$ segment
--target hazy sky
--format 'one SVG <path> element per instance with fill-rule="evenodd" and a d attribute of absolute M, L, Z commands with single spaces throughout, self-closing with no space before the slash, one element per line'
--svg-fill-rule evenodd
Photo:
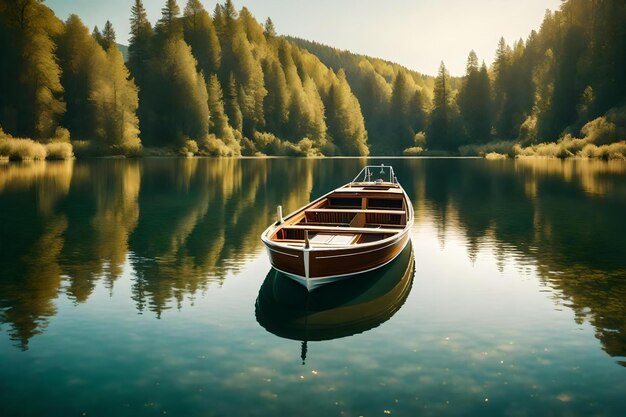
<path fill-rule="evenodd" d="M 237 10 L 246 5 L 260 22 L 264 22 L 268 16 L 272 18 L 279 34 L 290 35 L 316 41 L 336 47 L 396 62 L 426 74 L 436 74 L 440 61 L 444 61 L 452 75 L 463 75 L 468 52 L 473 48 L 488 65 L 492 62 L 499 37 L 504 36 L 509 43 L 521 37 L 525 39 L 532 29 L 538 29 L 546 9 L 556 10 L 561 0 L 331 0 L 233 0 Z M 77 13 L 90 28 L 97 24 L 101 29 L 107 19 L 113 23 L 120 43 L 127 43 L 129 27 L 128 19 L 133 0 L 47 0 L 46 4 L 64 21 L 70 13 Z M 144 4 L 153 23 L 159 18 L 161 8 L 166 0 L 144 0 Z M 216 0 L 201 0 L 209 12 L 215 8 Z M 179 5 L 183 10 L 186 0 L 178 0 Z"/>

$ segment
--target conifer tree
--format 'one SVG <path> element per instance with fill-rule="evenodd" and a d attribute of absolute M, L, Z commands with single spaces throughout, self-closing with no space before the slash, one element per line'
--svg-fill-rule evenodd
<path fill-rule="evenodd" d="M 491 123 L 490 118 L 491 111 L 489 78 L 485 64 L 479 69 L 478 64 L 478 59 L 473 49 L 468 56 L 466 68 L 466 73 L 458 97 L 459 110 L 463 118 L 468 137 L 471 143 L 481 143 L 488 142 L 490 138 Z"/>
<path fill-rule="evenodd" d="M 65 24 L 65 29 L 63 33 L 58 39 L 58 53 L 59 62 L 63 71 L 61 80 L 65 88 L 65 97 L 67 104 L 67 110 L 62 120 L 64 126 L 69 130 L 72 137 L 83 140 L 94 140 L 96 136 L 97 125 L 96 118 L 98 103 L 92 100 L 92 95 L 101 85 L 105 76 L 106 54 L 94 37 L 89 34 L 88 30 L 77 15 L 70 15 Z"/>
<path fill-rule="evenodd" d="M 509 101 L 511 97 L 507 94 L 511 79 L 509 74 L 510 70 L 512 50 L 506 43 L 502 36 L 499 41 L 493 68 L 495 76 L 494 85 L 494 98 L 495 124 L 498 136 L 499 138 L 507 138 L 512 130 L 510 105 Z"/>
<path fill-rule="evenodd" d="M 121 153 L 136 152 L 140 146 L 138 135 L 138 123 L 136 112 L 138 104 L 137 89 L 132 80 L 128 79 L 129 74 L 124 64 L 122 56 L 114 43 L 110 44 L 106 53 L 76 15 L 71 15 L 66 22 L 64 33 L 59 37 L 58 57 L 63 70 L 62 81 L 66 87 L 67 111 L 63 119 L 64 126 L 68 128 L 72 136 L 81 139 L 91 140 L 94 148 L 106 153 L 110 152 Z"/>
<path fill-rule="evenodd" d="M 286 77 L 282 67 L 278 59 L 271 55 L 266 58 L 263 64 L 263 70 L 265 77 L 266 88 L 268 92 L 264 100 L 264 111 L 267 130 L 281 136 L 284 135 L 285 126 L 289 118 L 289 103 L 290 99 L 289 94 Z"/>
<path fill-rule="evenodd" d="M 151 136 L 154 132 L 154 121 L 156 118 L 152 104 L 154 100 L 156 88 L 153 75 L 154 72 L 150 62 L 154 54 L 153 49 L 153 30 L 146 13 L 142 0 L 135 0 L 131 9 L 130 28 L 130 39 L 128 51 L 129 55 L 128 60 L 128 67 L 133 78 L 139 90 L 139 103 L 138 114 L 140 125 L 141 134 L 144 139 Z"/>
<path fill-rule="evenodd" d="M 277 35 L 274 24 L 270 17 L 268 17 L 265 23 L 264 28 L 264 33 L 265 35 L 268 39 L 275 38 Z"/>
<path fill-rule="evenodd" d="M 165 40 L 181 36 L 182 34 L 182 29 L 179 18 L 180 10 L 176 0 L 165 0 L 164 6 L 161 10 L 162 15 L 156 25 L 156 30 L 159 35 L 159 37 L 165 39 Z"/>
<path fill-rule="evenodd" d="M 388 153 L 390 148 L 389 139 L 389 118 L 390 116 L 389 109 L 392 92 L 392 87 L 381 74 L 378 73 L 371 62 L 366 59 L 360 59 L 358 66 L 358 72 L 356 75 L 357 82 L 354 83 L 354 90 L 360 102 L 368 133 L 368 140 L 372 153 Z M 425 111 L 423 110 L 416 114 L 421 117 Z M 424 130 L 423 126 L 420 130 Z"/>
<path fill-rule="evenodd" d="M 135 0 L 131 10 L 130 27 L 129 58 L 129 68 L 133 77 L 140 78 L 142 74 L 145 70 L 144 66 L 151 56 L 151 43 L 153 32 L 152 27 L 147 17 L 147 14 L 144 6 L 142 0 Z"/>
<path fill-rule="evenodd" d="M 116 45 L 116 34 L 114 30 L 113 26 L 108 19 L 105 24 L 102 32 L 102 36 L 103 40 L 102 47 L 107 51 L 111 45 Z"/>
<path fill-rule="evenodd" d="M 260 62 L 253 55 L 250 43 L 243 34 L 238 34 L 233 41 L 232 48 L 234 63 L 233 73 L 240 87 L 239 96 L 239 102 L 243 118 L 243 131 L 244 135 L 251 137 L 254 131 L 263 126 L 265 122 L 263 108 L 263 101 L 267 93 L 264 83 L 264 76 Z"/>
<path fill-rule="evenodd" d="M 0 61 L 0 124 L 5 132 L 18 136 L 42 139 L 49 138 L 54 132 L 58 124 L 58 120 L 65 110 L 62 94 L 63 90 L 60 80 L 61 72 L 55 58 L 55 44 L 53 39 L 62 32 L 62 24 L 50 9 L 36 0 L 5 1 L 0 6 L 0 37 L 3 57 Z"/>
<path fill-rule="evenodd" d="M 555 69 L 556 71 L 552 101 L 551 116 L 552 120 L 551 127 L 545 134 L 551 138 L 558 138 L 561 132 L 576 121 L 577 117 L 576 107 L 585 86 L 577 80 L 579 76 L 576 71 L 583 52 L 585 48 L 583 35 L 579 28 L 570 27 L 564 35 L 559 49 L 560 55 Z"/>
<path fill-rule="evenodd" d="M 416 133 L 425 131 L 426 127 L 426 123 L 427 115 L 425 110 L 426 106 L 424 94 L 421 89 L 416 89 L 413 95 L 409 104 L 409 113 L 408 117 L 412 132 Z"/>
<path fill-rule="evenodd" d="M 215 73 L 210 76 L 208 88 L 209 99 L 210 121 L 209 132 L 215 134 L 217 138 L 221 139 L 236 155 L 241 153 L 241 147 L 235 136 L 233 129 L 229 124 L 229 120 L 225 112 L 223 93 L 219 80 Z"/>
<path fill-rule="evenodd" d="M 228 82 L 225 100 L 225 110 L 231 125 L 235 130 L 241 133 L 243 128 L 243 118 L 241 110 L 239 106 L 238 91 L 238 85 L 233 73 L 231 72 L 228 78 Z"/>
<path fill-rule="evenodd" d="M 266 39 L 264 31 L 264 27 L 256 20 L 250 11 L 247 7 L 243 7 L 239 13 L 239 23 L 241 28 L 246 37 L 251 44 L 254 44 L 264 48 L 266 43 Z"/>
<path fill-rule="evenodd" d="M 304 107 L 302 107 L 304 119 L 303 128 L 300 139 L 311 139 L 318 149 L 323 149 L 327 144 L 327 126 L 325 118 L 325 107 L 316 85 L 312 78 L 306 77 L 304 81 L 302 90 L 303 94 Z"/>
<path fill-rule="evenodd" d="M 369 150 L 367 146 L 367 135 L 361 110 L 358 100 L 354 96 L 346 79 L 345 72 L 340 70 L 336 80 L 330 87 L 327 109 L 328 132 L 334 143 L 339 149 L 342 155 L 348 155 L 365 156 L 369 154 Z"/>
<path fill-rule="evenodd" d="M 138 106 L 138 91 L 133 81 L 129 79 L 129 72 L 125 66 L 121 53 L 113 43 L 106 52 L 106 66 L 102 79 L 97 80 L 96 88 L 90 92 L 90 101 L 96 103 L 95 124 L 97 128 L 95 132 L 95 138 L 102 147 L 106 148 L 108 152 L 130 154 L 136 153 L 140 149 L 139 130 L 139 122 L 136 114 Z"/>
<path fill-rule="evenodd" d="M 205 77 L 209 77 L 210 74 L 215 73 L 219 70 L 221 55 L 221 49 L 218 37 L 212 19 L 199 0 L 189 0 L 184 11 L 183 28 L 184 38 L 187 44 L 191 46 L 193 54 L 198 63 L 198 69 L 203 71 Z"/>
<path fill-rule="evenodd" d="M 188 139 L 196 141 L 202 140 L 208 133 L 209 118 L 208 97 L 204 76 L 196 71 L 196 62 L 192 55 L 191 48 L 180 38 L 168 39 L 158 57 L 159 66 L 155 75 L 158 87 L 155 93 L 153 108 L 157 117 L 154 122 L 156 134 L 152 134 L 149 138 L 152 145 L 170 145 L 183 146 Z M 147 142 L 147 137 L 143 142 Z"/>
<path fill-rule="evenodd" d="M 104 39 L 101 32 L 96 24 L 92 32 L 92 36 L 102 47 L 104 44 Z"/>
<path fill-rule="evenodd" d="M 449 75 L 443 61 L 439 68 L 438 75 L 435 81 L 433 103 L 431 111 L 427 138 L 430 149 L 441 149 L 454 151 L 458 145 L 459 138 L 455 129 L 456 116 L 455 107 L 452 102 Z"/>
<path fill-rule="evenodd" d="M 400 70 L 396 76 L 393 83 L 392 92 L 389 110 L 389 146 L 388 152 L 399 153 L 404 149 L 412 146 L 414 133 L 411 127 L 409 116 L 410 107 L 413 91 L 413 87 L 410 83 L 409 77 L 404 70 Z"/>

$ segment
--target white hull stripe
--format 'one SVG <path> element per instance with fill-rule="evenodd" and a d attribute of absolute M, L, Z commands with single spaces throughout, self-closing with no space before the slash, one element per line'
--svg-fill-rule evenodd
<path fill-rule="evenodd" d="M 292 257 L 299 258 L 299 255 L 296 255 L 284 252 L 268 247 L 268 248 L 270 251 L 278 253 L 284 255 Z"/>

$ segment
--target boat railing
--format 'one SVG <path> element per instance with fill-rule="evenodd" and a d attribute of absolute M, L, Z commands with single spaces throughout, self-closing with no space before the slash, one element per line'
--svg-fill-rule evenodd
<path fill-rule="evenodd" d="M 389 175 L 389 183 L 398 184 L 397 176 L 396 177 L 392 166 L 388 165 L 380 164 L 382 165 L 369 165 L 364 167 L 354 179 L 353 179 L 351 183 L 364 182 L 383 182 L 383 176 Z M 374 180 L 371 179 L 375 174 L 379 174 L 381 178 Z M 378 173 L 374 171 L 379 170 Z"/>

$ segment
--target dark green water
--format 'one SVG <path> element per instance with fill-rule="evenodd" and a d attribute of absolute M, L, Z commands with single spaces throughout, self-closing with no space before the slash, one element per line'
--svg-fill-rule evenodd
<path fill-rule="evenodd" d="M 140 161 L 106 160 L 0 166 L 0 416 L 230 416 L 235 415 L 400 416 L 626 416 L 626 162 L 500 161 L 437 159 L 372 160 L 392 164 L 416 208 L 411 248 L 387 268 L 352 285 L 345 282 L 307 298 L 300 288 L 273 271 L 258 236 L 273 219 L 277 203 L 288 212 L 351 179 L 367 160 L 349 159 L 317 160 L 278 159 L 260 160 L 149 159 Z"/>

